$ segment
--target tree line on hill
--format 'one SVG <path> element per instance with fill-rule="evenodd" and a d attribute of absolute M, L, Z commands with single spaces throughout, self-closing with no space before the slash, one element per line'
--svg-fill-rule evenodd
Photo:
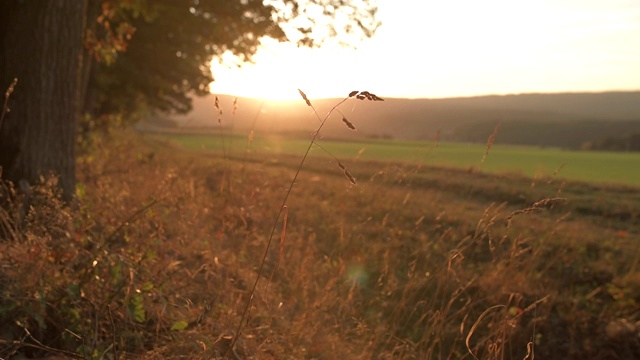
<path fill-rule="evenodd" d="M 497 143 L 521 145 L 529 145 L 545 147 L 554 147 L 575 150 L 630 151 L 640 151 L 639 134 L 634 134 L 640 127 L 640 121 L 620 121 L 586 120 L 553 122 L 543 121 L 507 121 L 500 123 Z M 456 140 L 480 143 L 485 141 L 495 128 L 497 121 L 472 123 L 457 128 L 453 136 Z"/>
<path fill-rule="evenodd" d="M 355 123 L 358 131 L 346 131 L 338 118 L 327 123 L 323 129 L 323 136 L 338 139 L 359 139 L 370 138 L 412 140 L 431 140 L 437 132 L 441 140 L 484 143 L 499 122 L 500 127 L 496 142 L 506 144 L 527 145 L 589 150 L 637 151 L 636 144 L 631 134 L 637 134 L 640 128 L 640 92 L 608 92 L 604 93 L 544 94 L 530 94 L 440 99 L 386 99 L 384 107 L 373 110 L 355 105 L 354 114 L 350 121 Z M 282 132 L 303 131 L 311 133 L 317 124 L 302 100 L 269 102 L 258 99 L 238 98 L 236 115 L 223 117 L 223 126 L 237 130 L 247 130 L 255 126 L 257 130 Z M 199 131 L 207 126 L 219 127 L 214 107 L 215 95 L 194 99 L 194 111 L 182 116 L 169 118 L 153 117 L 157 125 L 164 126 L 193 127 L 193 131 Z M 321 112 L 335 104 L 336 99 L 314 100 L 314 104 Z M 232 96 L 217 95 L 221 107 L 230 108 L 235 100 Z"/>
<path fill-rule="evenodd" d="M 603 151 L 627 151 L 640 152 L 640 133 L 635 133 L 627 136 L 617 137 L 608 137 L 601 139 L 592 141 L 588 141 L 582 144 L 581 148 L 584 150 Z"/>

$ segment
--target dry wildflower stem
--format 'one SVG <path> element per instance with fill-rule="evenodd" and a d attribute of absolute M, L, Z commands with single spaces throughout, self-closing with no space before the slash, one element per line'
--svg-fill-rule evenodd
<path fill-rule="evenodd" d="M 223 355 L 226 359 L 233 350 L 236 343 L 243 330 L 243 324 L 248 317 L 252 301 L 256 291 L 266 260 L 271 245 L 280 219 L 287 208 L 286 204 L 304 164 L 313 147 L 316 142 L 321 130 L 329 118 L 338 107 L 354 96 L 361 100 L 366 99 L 372 101 L 384 101 L 383 99 L 366 91 L 359 92 L 357 91 L 352 91 L 349 96 L 343 99 L 333 106 L 324 118 L 321 118 L 317 111 L 306 95 L 302 90 L 297 89 L 306 104 L 312 108 L 315 115 L 320 121 L 320 125 L 314 133 L 312 138 L 301 160 L 286 192 L 283 199 L 270 232 L 265 250 L 253 285 L 249 294 L 248 299 L 232 341 L 227 352 Z M 338 163 L 351 183 L 356 184 L 355 179 L 346 169 L 341 163 Z M 281 243 L 282 246 L 284 238 Z"/>
<path fill-rule="evenodd" d="M 244 157 L 242 161 L 243 166 L 242 167 L 242 171 L 244 172 L 249 152 L 254 140 L 254 132 L 257 121 L 259 117 L 262 112 L 262 109 L 264 105 L 264 100 L 262 100 L 253 119 L 251 127 L 247 137 L 247 140 L 245 148 Z"/>
<path fill-rule="evenodd" d="M 531 341 L 527 343 L 527 352 L 523 360 L 534 360 L 535 357 L 534 352 L 534 343 Z"/>
<path fill-rule="evenodd" d="M 223 156 L 225 160 L 225 171 L 222 180 L 220 184 L 220 193 L 223 193 L 225 183 L 226 183 L 228 192 L 231 193 L 231 181 L 229 173 L 230 171 L 229 157 L 227 153 L 225 141 L 224 130 L 222 123 L 222 116 L 224 112 L 220 105 L 218 96 L 215 96 L 214 106 L 218 113 L 218 123 L 220 139 L 223 153 Z M 233 104 L 233 110 L 232 115 L 235 115 L 237 108 L 237 98 L 235 98 Z"/>
<path fill-rule="evenodd" d="M 500 126 L 500 123 L 498 122 L 492 133 L 490 135 L 487 141 L 487 146 L 480 162 L 481 166 L 484 162 L 489 152 L 497 137 Z"/>
<path fill-rule="evenodd" d="M 555 177 L 567 164 L 567 162 L 563 162 L 562 164 L 555 169 L 552 175 L 553 176 Z"/>
<path fill-rule="evenodd" d="M 14 90 L 16 85 L 17 85 L 18 80 L 19 79 L 15 78 L 14 79 L 7 89 L 5 93 L 5 97 L 0 118 L 0 127 L 1 129 L 2 125 L 5 115 L 10 111 L 8 107 L 8 102 L 10 97 Z"/>
<path fill-rule="evenodd" d="M 538 212 L 544 210 L 544 208 L 553 206 L 557 203 L 569 201 L 567 198 L 561 198 L 547 198 L 539 201 L 526 208 L 515 211 L 508 216 L 505 220 L 507 224 L 507 227 L 509 227 L 512 219 L 514 216 L 533 212 Z"/>
<path fill-rule="evenodd" d="M 313 144 L 325 152 L 335 160 L 338 165 L 338 166 L 343 172 L 345 176 L 349 181 L 353 185 L 357 186 L 357 184 L 356 180 L 348 170 L 345 165 L 341 163 L 337 157 L 335 156 L 328 150 L 319 144 L 319 143 L 316 142 Z"/>
<path fill-rule="evenodd" d="M 477 356 L 472 351 L 469 343 L 472 336 L 476 329 L 480 324 L 484 317 L 488 315 L 493 310 L 501 308 L 505 308 L 505 305 L 495 305 L 486 309 L 479 317 L 471 328 L 465 340 L 465 345 L 466 345 L 469 352 L 474 358 L 474 359 L 479 360 Z"/>
<path fill-rule="evenodd" d="M 288 209 L 286 205 L 285 205 L 284 209 L 283 220 L 282 228 L 280 236 L 280 243 L 278 257 L 275 268 L 274 269 L 269 279 L 267 286 L 272 282 L 273 277 L 278 269 L 279 268 L 283 253 L 285 240 L 286 238 L 286 233 L 288 218 Z"/>
<path fill-rule="evenodd" d="M 50 353 L 58 354 L 62 354 L 71 358 L 83 359 L 84 357 L 76 353 L 60 349 L 53 348 L 46 345 L 36 339 L 31 333 L 25 325 L 18 321 L 17 324 L 23 329 L 26 334 L 26 338 L 30 339 L 33 343 L 22 341 L 12 341 L 10 344 L 14 346 L 18 344 L 25 347 L 29 347 L 37 349 L 46 351 Z M 0 344 L 1 343 L 9 345 L 9 342 L 4 340 L 0 340 Z"/>

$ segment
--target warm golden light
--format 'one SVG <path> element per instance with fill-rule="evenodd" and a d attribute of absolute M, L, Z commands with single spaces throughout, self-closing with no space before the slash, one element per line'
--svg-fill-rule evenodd
<path fill-rule="evenodd" d="M 414 0 L 399 0 L 392 2 L 380 2 L 379 15 L 382 25 L 372 39 L 366 40 L 355 50 L 332 45 L 319 49 L 297 48 L 295 44 L 281 43 L 267 39 L 254 58 L 256 64 L 248 64 L 239 69 L 214 63 L 212 67 L 216 81 L 210 86 L 213 93 L 269 99 L 299 99 L 296 89 L 301 88 L 312 98 L 341 97 L 353 89 L 368 89 L 384 97 L 443 97 L 532 92 L 558 92 L 632 90 L 640 89 L 640 48 L 635 44 L 640 35 L 640 9 L 621 0 L 601 1 L 588 0 L 577 2 L 567 0 L 530 2 L 517 2 L 502 0 L 447 2 L 430 2 Z"/>
<path fill-rule="evenodd" d="M 211 84 L 211 92 L 228 94 L 270 100 L 293 100 L 300 99 L 300 95 L 297 89 L 305 89 L 310 98 L 335 97 L 337 83 L 324 78 L 332 75 L 341 76 L 336 72 L 328 71 L 328 68 L 318 68 L 316 56 L 327 56 L 325 52 L 303 48 L 299 48 L 292 44 L 282 44 L 267 38 L 262 48 L 254 58 L 255 64 L 245 64 L 238 69 L 214 62 L 211 67 L 216 81 Z M 329 67 L 331 61 L 327 60 L 327 67 Z M 342 92 L 350 90 L 342 88 Z M 231 57 L 227 57 L 228 63 Z"/>

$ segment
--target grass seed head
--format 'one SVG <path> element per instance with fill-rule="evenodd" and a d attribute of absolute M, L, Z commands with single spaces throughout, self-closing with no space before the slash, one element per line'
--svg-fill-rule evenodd
<path fill-rule="evenodd" d="M 370 101 L 384 101 L 384 99 L 374 94 L 367 91 L 362 91 L 360 92 L 356 91 L 352 91 L 349 95 L 349 97 L 357 96 L 355 97 L 360 100 L 364 100 L 366 99 Z"/>
<path fill-rule="evenodd" d="M 219 117 L 218 118 L 218 123 L 221 123 L 221 119 L 223 112 L 222 108 L 221 108 L 219 103 L 219 99 L 216 95 L 214 105 L 218 112 Z"/>
<path fill-rule="evenodd" d="M 342 120 L 348 128 L 355 131 L 356 129 L 356 127 L 347 119 L 346 119 L 343 115 Z"/>
<path fill-rule="evenodd" d="M 345 168 L 344 171 L 344 173 L 347 178 L 353 185 L 357 185 L 356 179 L 355 179 L 349 171 Z"/>
<path fill-rule="evenodd" d="M 14 89 L 17 84 L 18 80 L 17 78 L 14 78 L 12 82 L 8 88 L 7 89 L 5 93 L 5 98 L 9 98 L 12 93 L 13 93 Z"/>
<path fill-rule="evenodd" d="M 10 112 L 10 108 L 8 107 L 8 103 L 10 95 L 13 93 L 14 89 L 17 84 L 18 80 L 17 78 L 14 78 L 12 82 L 7 89 L 5 93 L 4 103 L 0 111 L 0 126 L 1 128 L 2 124 L 4 118 L 6 114 Z"/>
<path fill-rule="evenodd" d="M 553 208 L 556 204 L 560 203 L 564 203 L 569 200 L 566 198 L 555 197 L 557 198 L 547 198 L 539 201 L 524 209 L 517 210 L 512 213 L 505 219 L 507 227 L 510 227 L 511 220 L 517 215 L 543 211 L 546 208 Z"/>
<path fill-rule="evenodd" d="M 500 126 L 500 122 L 498 122 L 492 133 L 490 135 L 487 141 L 487 145 L 484 153 L 482 158 L 480 162 L 482 165 L 485 161 L 489 152 L 497 137 Z"/>
<path fill-rule="evenodd" d="M 300 89 L 298 89 L 299 92 L 302 97 L 305 101 L 308 106 L 312 106 L 311 102 L 310 101 L 307 97 L 305 93 Z"/>

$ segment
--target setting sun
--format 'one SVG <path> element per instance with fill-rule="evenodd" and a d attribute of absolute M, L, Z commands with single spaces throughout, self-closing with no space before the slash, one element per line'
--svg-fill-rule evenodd
<path fill-rule="evenodd" d="M 262 48 L 254 57 L 254 64 L 245 64 L 238 68 L 234 65 L 227 65 L 233 61 L 231 56 L 223 57 L 224 65 L 216 61 L 211 64 L 215 80 L 211 85 L 211 92 L 215 94 L 220 93 L 272 100 L 292 100 L 299 99 L 300 95 L 297 89 L 303 89 L 310 98 L 318 98 L 338 96 L 338 89 L 346 94 L 353 89 L 345 84 L 339 88 L 340 79 L 345 79 L 347 70 L 339 66 L 340 59 L 348 50 L 339 48 L 335 45 L 330 51 L 317 49 L 299 48 L 295 44 L 285 43 L 279 43 L 271 39 L 264 39 Z"/>

